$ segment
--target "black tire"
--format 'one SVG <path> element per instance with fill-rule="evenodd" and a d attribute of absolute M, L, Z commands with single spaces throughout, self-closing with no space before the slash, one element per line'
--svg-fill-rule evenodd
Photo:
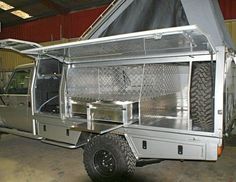
<path fill-rule="evenodd" d="M 196 63 L 193 65 L 192 78 L 191 86 L 190 99 L 190 113 L 192 121 L 192 124 L 193 130 L 198 131 L 213 132 L 214 130 L 214 122 L 213 118 L 214 114 L 214 107 L 213 95 L 214 91 L 213 87 L 214 83 L 213 76 L 213 67 L 214 67 L 212 63 Z"/>
<path fill-rule="evenodd" d="M 124 181 L 130 177 L 134 172 L 136 165 L 136 159 L 127 142 L 123 137 L 117 135 L 109 134 L 104 135 L 96 136 L 89 141 L 85 147 L 84 152 L 84 157 L 83 157 L 85 168 L 88 174 L 92 180 L 96 182 L 117 181 Z"/>

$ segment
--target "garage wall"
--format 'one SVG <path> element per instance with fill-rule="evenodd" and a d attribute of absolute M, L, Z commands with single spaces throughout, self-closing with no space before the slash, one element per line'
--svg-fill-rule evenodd
<path fill-rule="evenodd" d="M 8 82 L 10 78 L 12 72 L 17 65 L 25 64 L 30 63 L 32 63 L 33 59 L 29 58 L 30 57 L 23 56 L 13 51 L 5 50 L 0 50 L 0 87 L 4 87 Z"/>
<path fill-rule="evenodd" d="M 236 0 L 219 0 L 221 9 L 224 17 L 226 21 L 225 22 L 226 26 L 228 29 L 231 35 L 233 40 L 234 40 L 235 46 L 236 44 Z"/>
<path fill-rule="evenodd" d="M 7 72 L 11 71 L 18 65 L 23 64 L 32 63 L 33 60 L 31 58 L 24 56 L 21 55 L 12 51 L 6 50 L 0 50 L 0 72 Z"/>
<path fill-rule="evenodd" d="M 236 19 L 236 0 L 219 0 L 221 9 L 225 19 L 228 20 Z"/>
<path fill-rule="evenodd" d="M 7 27 L 2 27 L 2 32 L 0 32 L 0 39 L 12 38 L 17 39 L 30 41 L 39 43 L 44 42 L 61 40 L 62 38 L 67 39 L 71 38 L 80 37 L 83 33 L 97 18 L 108 6 L 102 6 L 102 7 L 91 9 L 89 9 L 73 13 L 62 15 L 54 16 L 37 20 L 35 21 L 29 22 L 15 26 Z"/>
<path fill-rule="evenodd" d="M 9 38 L 13 38 L 32 41 L 35 42 L 47 42 L 42 45 L 49 45 L 67 42 L 71 39 L 81 36 L 82 34 L 93 22 L 108 6 L 102 6 L 98 8 L 90 9 L 64 15 L 60 15 L 46 18 L 35 21 L 30 22 L 15 26 L 1 29 L 3 30 L 0 34 L 0 39 Z M 236 45 L 236 0 L 220 0 L 220 5 L 224 16 L 226 20 L 226 25 Z M 28 63 L 32 61 L 30 59 L 8 51 L 0 51 L 0 71 L 9 71 L 13 70 L 16 65 Z"/>
<path fill-rule="evenodd" d="M 9 27 L 6 28 L 2 27 L 2 32 L 0 32 L 0 39 L 12 38 L 31 41 L 39 43 L 43 42 L 56 41 L 63 39 L 67 39 L 74 38 L 81 36 L 82 34 L 94 21 L 107 7 L 107 5 L 96 8 L 84 10 L 77 12 L 45 18 L 15 26 Z M 225 19 L 228 20 L 236 19 L 236 0 L 219 0 L 222 11 Z"/>
<path fill-rule="evenodd" d="M 226 20 L 225 22 L 226 26 L 229 31 L 229 33 L 230 33 L 233 40 L 236 46 L 236 20 Z"/>

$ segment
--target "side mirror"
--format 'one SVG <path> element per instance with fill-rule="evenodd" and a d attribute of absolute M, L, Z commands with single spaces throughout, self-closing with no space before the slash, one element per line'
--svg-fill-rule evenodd
<path fill-rule="evenodd" d="M 4 94 L 5 92 L 4 88 L 1 88 L 0 86 L 0 94 Z"/>

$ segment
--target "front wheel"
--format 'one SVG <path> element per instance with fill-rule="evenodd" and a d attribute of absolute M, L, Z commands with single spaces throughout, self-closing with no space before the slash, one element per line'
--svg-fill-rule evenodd
<path fill-rule="evenodd" d="M 123 181 L 133 174 L 136 164 L 136 159 L 128 144 L 126 140 L 120 136 L 109 134 L 98 136 L 93 138 L 89 141 L 85 147 L 84 152 L 84 162 L 85 168 L 88 174 L 92 180 L 96 182 L 117 181 Z"/>

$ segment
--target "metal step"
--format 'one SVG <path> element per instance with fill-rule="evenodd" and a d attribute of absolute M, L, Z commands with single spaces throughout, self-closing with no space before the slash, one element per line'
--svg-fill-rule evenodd
<path fill-rule="evenodd" d="M 5 128 L 0 127 L 0 132 L 11 134 L 24 137 L 34 139 L 38 139 L 38 140 L 42 139 L 42 137 L 37 135 L 33 135 L 32 133 L 28 132 L 20 131 L 15 129 Z"/>
<path fill-rule="evenodd" d="M 54 141 L 46 139 L 42 139 L 44 140 L 40 140 L 44 143 L 45 143 L 58 146 L 71 149 L 75 149 L 80 147 L 82 145 L 76 146 L 78 145 L 73 145 L 65 143 Z"/>

